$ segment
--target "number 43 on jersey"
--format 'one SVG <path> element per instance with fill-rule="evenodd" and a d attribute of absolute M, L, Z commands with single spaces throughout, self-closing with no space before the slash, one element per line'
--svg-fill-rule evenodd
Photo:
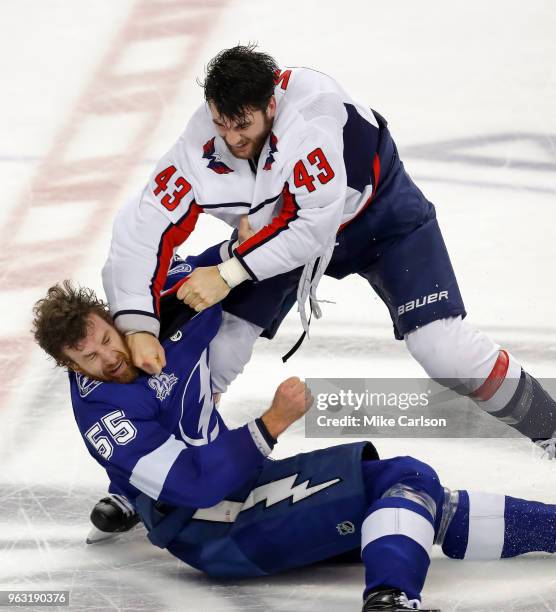
<path fill-rule="evenodd" d="M 296 188 L 306 187 L 309 193 L 316 190 L 315 182 L 316 178 L 321 184 L 325 184 L 334 178 L 335 174 L 320 146 L 307 155 L 306 161 L 308 161 L 309 169 L 304 160 L 300 160 L 295 164 L 293 172 L 294 184 Z M 319 171 L 315 175 L 315 169 Z"/>
<path fill-rule="evenodd" d="M 171 195 L 167 193 L 160 198 L 160 203 L 169 211 L 175 210 L 183 198 L 188 194 L 191 189 L 191 184 L 179 175 L 173 182 L 172 178 L 177 171 L 175 166 L 171 165 L 159 173 L 154 179 L 156 186 L 153 191 L 154 195 L 157 196 L 168 190 L 169 183 L 173 183 L 174 189 Z"/>

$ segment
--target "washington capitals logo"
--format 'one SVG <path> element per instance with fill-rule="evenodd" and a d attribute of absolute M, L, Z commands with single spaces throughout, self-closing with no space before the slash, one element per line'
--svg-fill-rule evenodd
<path fill-rule="evenodd" d="M 270 138 L 269 143 L 270 147 L 269 152 L 264 165 L 263 170 L 268 171 L 270 170 L 275 160 L 274 154 L 278 151 L 277 146 L 278 140 L 274 133 L 270 131 Z"/>
<path fill-rule="evenodd" d="M 207 167 L 219 174 L 228 174 L 234 171 L 230 168 L 220 160 L 220 154 L 215 152 L 215 137 L 212 137 L 203 147 L 203 158 L 210 160 Z"/>

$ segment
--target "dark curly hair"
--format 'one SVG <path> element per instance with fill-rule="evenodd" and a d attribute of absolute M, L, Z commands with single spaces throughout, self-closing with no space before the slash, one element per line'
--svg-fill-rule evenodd
<path fill-rule="evenodd" d="M 222 51 L 209 62 L 206 71 L 206 78 L 202 85 L 204 89 L 205 101 L 212 102 L 221 116 L 234 121 L 244 121 L 246 109 L 265 110 L 274 92 L 276 74 L 279 69 L 277 63 L 270 55 L 255 50 L 257 45 L 252 43 L 245 46 L 239 45 Z"/>
<path fill-rule="evenodd" d="M 65 347 L 75 348 L 77 344 L 87 336 L 87 319 L 90 314 L 95 313 L 109 323 L 113 323 L 106 303 L 98 298 L 92 289 L 81 287 L 75 288 L 69 280 L 65 280 L 62 285 L 56 284 L 48 289 L 46 297 L 36 302 L 33 308 L 33 326 L 32 330 L 35 340 L 44 351 L 55 360 L 57 366 L 68 367 L 71 362 L 63 351 Z"/>

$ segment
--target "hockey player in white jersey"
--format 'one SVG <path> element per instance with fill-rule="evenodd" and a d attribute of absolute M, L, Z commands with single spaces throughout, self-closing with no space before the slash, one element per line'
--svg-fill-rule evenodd
<path fill-rule="evenodd" d="M 206 101 L 192 117 L 181 137 L 159 163 L 142 193 L 121 210 L 115 223 L 112 245 L 102 277 L 118 328 L 127 334 L 134 362 L 149 371 L 160 371 L 165 355 L 156 337 L 159 329 L 158 300 L 172 253 L 186 240 L 201 212 L 215 215 L 240 232 L 221 252 L 222 263 L 197 269 L 177 297 L 199 311 L 225 298 L 232 289 L 276 277 L 289 289 L 288 297 L 243 318 L 265 329 L 270 337 L 297 299 L 305 330 L 308 325 L 305 303 L 317 318 L 321 314 L 314 290 L 323 272 L 338 279 L 354 273 L 364 277 L 389 308 L 396 338 L 402 340 L 428 374 L 470 396 L 488 412 L 554 451 L 554 440 L 549 440 L 556 429 L 556 403 L 513 356 L 464 321 L 466 311 L 436 218 L 435 209 L 406 174 L 385 121 L 380 114 L 353 100 L 334 79 L 304 67 L 279 70 L 273 58 L 250 47 L 239 46 L 223 51 L 209 63 L 204 89 Z"/>

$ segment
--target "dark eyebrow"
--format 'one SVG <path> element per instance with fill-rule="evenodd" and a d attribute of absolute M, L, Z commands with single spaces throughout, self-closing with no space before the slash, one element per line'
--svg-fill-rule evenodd
<path fill-rule="evenodd" d="M 239 121 L 235 123 L 235 127 L 238 128 L 247 127 L 252 124 L 252 120 L 246 120 L 242 121 Z M 212 119 L 214 124 L 221 127 L 225 127 L 224 123 L 214 118 Z"/>

